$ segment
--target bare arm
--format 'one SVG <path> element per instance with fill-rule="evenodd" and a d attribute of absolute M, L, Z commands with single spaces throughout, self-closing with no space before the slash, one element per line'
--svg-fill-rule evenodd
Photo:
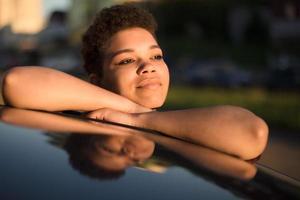
<path fill-rule="evenodd" d="M 213 107 L 161 112 L 155 112 L 135 114 L 129 114 L 112 111 L 106 109 L 92 112 L 89 116 L 94 118 L 98 118 L 106 120 L 129 124 L 140 127 L 156 130 L 172 136 L 196 143 L 245 159 L 249 159 L 254 158 L 261 154 L 266 145 L 268 134 L 268 127 L 264 121 L 249 111 L 245 109 L 233 106 L 217 106 Z"/>
<path fill-rule="evenodd" d="M 257 170 L 255 166 L 245 161 L 235 157 L 213 150 L 209 148 L 206 148 L 200 145 L 196 145 L 188 143 L 183 141 L 171 139 L 166 137 L 162 137 L 157 135 L 151 134 L 147 134 L 145 137 L 149 138 L 168 149 L 169 150 L 174 152 L 191 161 L 197 166 L 203 167 L 215 173 L 231 177 L 234 177 L 243 180 L 248 180 L 252 179 L 255 175 Z"/>
<path fill-rule="evenodd" d="M 52 111 L 69 110 L 74 110 L 89 111 L 101 108 L 111 108 L 125 112 L 138 112 L 147 111 L 148 109 L 142 107 L 129 100 L 126 98 L 94 85 L 62 72 L 53 69 L 42 67 L 16 67 L 9 71 L 5 76 L 3 82 L 3 96 L 6 104 L 21 108 L 30 109 L 36 109 Z"/>
<path fill-rule="evenodd" d="M 262 153 L 267 141 L 268 128 L 264 121 L 256 116 L 252 113 L 242 108 L 231 106 L 217 106 L 207 108 L 183 110 L 163 112 L 154 112 L 147 114 L 143 114 L 137 115 L 136 120 L 137 124 L 143 126 L 169 134 L 173 135 L 173 136 L 197 143 L 246 159 L 250 159 L 255 157 Z"/>

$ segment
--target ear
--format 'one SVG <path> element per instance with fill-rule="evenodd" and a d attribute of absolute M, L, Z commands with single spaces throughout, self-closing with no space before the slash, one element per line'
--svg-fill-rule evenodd
<path fill-rule="evenodd" d="M 92 73 L 88 75 L 90 76 L 88 78 L 89 82 L 95 85 L 100 86 L 101 85 L 101 81 L 99 77 L 96 75 L 98 74 Z"/>

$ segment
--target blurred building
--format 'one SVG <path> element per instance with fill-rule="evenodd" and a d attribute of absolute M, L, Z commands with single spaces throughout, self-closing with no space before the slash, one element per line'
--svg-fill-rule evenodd
<path fill-rule="evenodd" d="M 42 0 L 0 0 L 0 29 L 6 26 L 10 26 L 13 33 L 22 33 L 31 34 L 39 32 L 43 27 L 44 23 L 44 19 L 42 11 Z"/>
<path fill-rule="evenodd" d="M 271 5 L 272 13 L 272 17 L 273 17 L 270 28 L 270 31 L 273 42 L 277 43 L 279 42 L 283 42 L 292 41 L 293 44 L 295 40 L 300 41 L 300 1 L 298 0 L 273 0 Z"/>

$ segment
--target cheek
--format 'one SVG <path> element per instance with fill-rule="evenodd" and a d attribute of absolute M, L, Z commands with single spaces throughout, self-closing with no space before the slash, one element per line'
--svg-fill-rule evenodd
<path fill-rule="evenodd" d="M 166 80 L 169 84 L 170 74 L 167 66 L 165 70 L 166 78 Z"/>
<path fill-rule="evenodd" d="M 128 96 L 132 91 L 134 87 L 134 84 L 136 79 L 136 75 L 135 71 L 131 71 L 124 69 L 119 69 L 115 74 L 115 84 L 114 84 L 119 94 L 124 95 L 122 96 Z"/>
<path fill-rule="evenodd" d="M 125 76 L 123 75 L 127 73 L 128 72 L 123 72 L 123 70 L 107 70 L 103 75 L 103 79 L 102 79 L 100 87 L 102 87 L 115 93 L 120 94 L 124 89 L 122 88 L 126 88 L 126 83 L 128 80 L 127 75 Z"/>
<path fill-rule="evenodd" d="M 166 64 L 163 66 L 162 65 L 161 72 L 161 77 L 164 83 L 164 86 L 165 84 L 168 88 L 169 84 L 169 81 L 170 77 L 169 70 Z"/>
<path fill-rule="evenodd" d="M 99 86 L 110 91 L 118 93 L 117 92 L 117 88 L 118 88 L 116 83 L 112 77 L 106 77 L 104 78 L 103 78 L 100 85 Z"/>

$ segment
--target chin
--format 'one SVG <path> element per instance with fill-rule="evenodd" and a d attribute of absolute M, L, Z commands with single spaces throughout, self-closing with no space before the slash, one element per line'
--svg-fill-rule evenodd
<path fill-rule="evenodd" d="M 149 100 L 145 102 L 145 101 L 139 102 L 137 103 L 147 108 L 149 108 L 154 109 L 159 108 L 164 104 L 165 100 L 164 99 L 162 100 L 157 100 L 153 101 Z"/>

